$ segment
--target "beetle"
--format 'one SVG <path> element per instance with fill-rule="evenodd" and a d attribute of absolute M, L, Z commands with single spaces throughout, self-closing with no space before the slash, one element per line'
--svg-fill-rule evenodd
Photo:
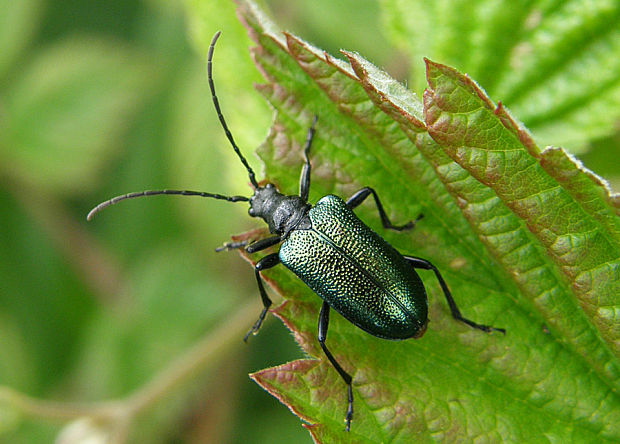
<path fill-rule="evenodd" d="M 320 346 L 328 360 L 346 384 L 348 401 L 344 427 L 349 432 L 353 414 L 352 377 L 337 361 L 326 345 L 330 310 L 334 309 L 351 323 L 374 336 L 385 339 L 398 340 L 421 337 L 425 332 L 428 321 L 427 292 L 415 269 L 429 270 L 433 272 L 447 301 L 452 317 L 476 329 L 486 332 L 498 331 L 504 333 L 504 329 L 476 323 L 462 316 L 443 277 L 437 268 L 426 259 L 401 254 L 357 217 L 353 210 L 370 196 L 374 199 L 382 225 L 386 229 L 401 231 L 411 229 L 422 216 L 403 225 L 395 225 L 391 223 L 375 190 L 365 186 L 346 201 L 335 195 L 323 196 L 313 207 L 308 201 L 311 176 L 310 149 L 314 138 L 317 115 L 308 129 L 303 150 L 304 161 L 299 182 L 298 195 L 284 195 L 271 183 L 260 186 L 252 169 L 236 144 L 223 116 L 216 93 L 212 73 L 213 51 L 221 32 L 217 32 L 210 43 L 207 60 L 207 74 L 213 104 L 222 127 L 234 151 L 247 171 L 254 192 L 251 197 L 231 196 L 205 192 L 181 190 L 150 190 L 121 195 L 101 203 L 88 213 L 88 221 L 103 208 L 127 199 L 164 194 L 207 197 L 232 202 L 249 202 L 249 216 L 264 219 L 272 236 L 248 244 L 247 241 L 227 243 L 215 251 L 243 248 L 251 254 L 280 244 L 279 252 L 265 255 L 255 264 L 254 271 L 263 307 L 256 322 L 244 337 L 244 341 L 258 332 L 272 303 L 265 289 L 261 276 L 262 272 L 281 263 L 296 275 L 323 300 L 318 320 L 317 337 Z"/>

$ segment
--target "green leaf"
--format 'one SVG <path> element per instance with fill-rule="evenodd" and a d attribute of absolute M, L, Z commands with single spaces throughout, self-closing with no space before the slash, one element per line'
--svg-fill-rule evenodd
<path fill-rule="evenodd" d="M 30 42 L 30 40 L 37 28 L 43 7 L 43 0 L 24 0 L 16 2 L 9 0 L 0 0 L 0 79 L 3 79 L 7 74 L 24 49 Z"/>
<path fill-rule="evenodd" d="M 496 236 L 506 237 L 525 230 L 531 244 L 536 244 L 546 260 L 534 261 L 534 254 L 519 258 L 517 268 L 509 271 L 519 276 L 514 281 L 522 285 L 538 281 L 531 274 L 540 275 L 542 267 L 559 277 L 552 287 L 529 287 L 532 299 L 550 324 L 555 324 L 591 365 L 620 388 L 620 368 L 613 361 L 613 354 L 620 355 L 620 331 L 614 309 L 619 292 L 618 280 L 620 248 L 618 211 L 600 180 L 571 161 L 563 151 L 550 148 L 541 154 L 529 137 L 512 119 L 501 105 L 496 108 L 473 81 L 450 68 L 427 61 L 427 74 L 429 85 L 424 97 L 427 128 L 434 140 L 441 143 L 446 153 L 478 181 L 492 190 L 498 200 L 519 219 L 519 227 L 495 226 Z M 497 250 L 497 257 L 511 257 L 527 244 L 507 246 L 503 241 Z M 581 185 L 569 184 L 566 189 L 557 179 L 568 173 L 580 179 Z M 575 297 L 570 305 L 559 296 L 563 286 L 564 293 L 573 293 Z M 561 319 L 557 321 L 557 312 L 563 308 L 568 309 Z M 597 186 L 600 191 L 594 196 L 585 194 Z M 597 198 L 594 203 L 588 202 L 591 197 Z M 600 341 L 599 334 L 606 343 Z"/>
<path fill-rule="evenodd" d="M 462 1 L 382 0 L 384 22 L 392 41 L 408 55 L 413 68 L 410 83 L 417 92 L 425 87 L 421 58 L 426 57 L 451 65 L 477 79 L 492 96 L 501 98 L 525 123 L 541 146 L 553 144 L 561 145 L 574 152 L 584 151 L 592 140 L 615 134 L 620 112 L 620 3 L 614 0 L 587 3 L 577 0 L 560 2 L 554 1 Z"/>
<path fill-rule="evenodd" d="M 501 105 L 497 107 L 471 79 L 444 65 L 427 62 L 428 88 L 422 105 L 415 96 L 358 55 L 346 52 L 347 64 L 288 34 L 283 34 L 250 2 L 240 2 L 239 12 L 257 46 L 251 51 L 267 82 L 258 89 L 276 110 L 272 131 L 258 152 L 265 163 L 266 176 L 286 193 L 295 193 L 302 161 L 301 147 L 313 114 L 320 116 L 312 151 L 313 178 L 310 202 L 329 192 L 347 196 L 363 186 L 376 188 L 391 219 L 397 223 L 425 215 L 411 233 L 390 233 L 382 230 L 374 207 L 365 205 L 356 212 L 400 251 L 429 259 L 441 270 L 466 318 L 507 329 L 506 335 L 480 333 L 452 319 L 436 280 L 431 273 L 421 273 L 430 298 L 429 331 L 419 340 L 389 342 L 366 334 L 335 314 L 331 318 L 327 345 L 353 378 L 355 414 L 350 433 L 342 431 L 347 396 L 344 384 L 321 352 L 315 336 L 320 300 L 281 266 L 265 272 L 269 284 L 287 300 L 273 312 L 284 321 L 306 353 L 319 360 L 296 361 L 252 374 L 254 379 L 305 421 L 313 437 L 320 442 L 354 442 L 507 441 L 611 442 L 620 439 L 619 299 L 620 205 L 601 180 L 559 149 L 540 150 L 528 132 Z"/>
<path fill-rule="evenodd" d="M 118 146 L 118 138 L 127 129 L 138 106 L 152 87 L 152 83 L 143 81 L 150 66 L 127 48 L 90 38 L 80 38 L 61 42 L 43 51 L 3 93 L 4 116 L 0 123 L 0 172 L 16 181 L 52 191 L 83 193 L 85 184 L 94 184 L 92 177 Z"/>

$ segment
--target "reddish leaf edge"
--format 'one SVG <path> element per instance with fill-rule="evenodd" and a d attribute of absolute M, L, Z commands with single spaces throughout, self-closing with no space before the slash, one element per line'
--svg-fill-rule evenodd
<path fill-rule="evenodd" d="M 614 193 L 606 180 L 587 168 L 579 159 L 568 152 L 563 147 L 547 146 L 542 150 L 538 147 L 529 131 L 513 117 L 509 110 L 499 100 L 496 106 L 481 86 L 475 80 L 452 67 L 435 62 L 424 57 L 428 87 L 424 95 L 433 94 L 436 85 L 434 71 L 451 77 L 462 85 L 466 90 L 480 98 L 481 102 L 499 118 L 504 127 L 514 133 L 529 153 L 538 160 L 546 172 L 558 180 L 549 166 L 551 162 L 547 159 L 553 156 L 561 156 L 570 162 L 576 171 L 585 175 L 593 183 L 604 190 L 605 197 L 610 206 L 614 208 L 616 214 L 620 215 L 620 193 Z M 442 141 L 436 140 L 440 145 Z"/>
<path fill-rule="evenodd" d="M 249 374 L 249 377 L 268 393 L 277 399 L 291 411 L 295 415 L 303 421 L 305 421 L 304 427 L 310 426 L 309 430 L 318 424 L 313 422 L 310 417 L 306 416 L 299 410 L 293 406 L 291 400 L 286 396 L 282 395 L 280 391 L 272 384 L 268 381 L 276 379 L 283 379 L 283 374 L 286 379 L 290 379 L 290 375 L 298 376 L 311 370 L 320 365 L 320 361 L 315 359 L 300 359 L 294 361 L 260 370 Z"/>

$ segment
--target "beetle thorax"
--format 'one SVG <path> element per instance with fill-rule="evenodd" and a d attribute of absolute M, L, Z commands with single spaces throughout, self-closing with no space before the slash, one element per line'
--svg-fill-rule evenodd
<path fill-rule="evenodd" d="M 249 215 L 253 217 L 260 217 L 268 224 L 270 232 L 281 235 L 285 237 L 291 230 L 297 227 L 307 214 L 311 206 L 298 196 L 289 196 L 279 193 L 273 184 L 268 184 L 264 187 L 260 187 L 255 190 L 254 194 L 250 199 L 250 204 Z"/>

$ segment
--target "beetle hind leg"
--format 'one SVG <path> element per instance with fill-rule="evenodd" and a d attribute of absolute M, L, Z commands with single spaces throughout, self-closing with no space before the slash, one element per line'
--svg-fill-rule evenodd
<path fill-rule="evenodd" d="M 352 378 L 339 364 L 328 349 L 325 343 L 329 320 L 329 314 L 330 308 L 327 302 L 323 302 L 320 312 L 317 333 L 318 342 L 331 364 L 336 370 L 347 385 L 347 391 L 348 405 L 345 417 L 345 430 L 349 432 L 351 422 L 353 415 L 353 403 Z"/>
<path fill-rule="evenodd" d="M 403 257 L 415 268 L 430 270 L 434 272 L 446 299 L 453 318 L 468 325 L 473 328 L 489 333 L 493 331 L 497 331 L 505 334 L 505 329 L 476 323 L 462 316 L 462 315 L 456 304 L 446 283 L 437 268 L 430 262 L 422 258 L 407 256 Z"/>

